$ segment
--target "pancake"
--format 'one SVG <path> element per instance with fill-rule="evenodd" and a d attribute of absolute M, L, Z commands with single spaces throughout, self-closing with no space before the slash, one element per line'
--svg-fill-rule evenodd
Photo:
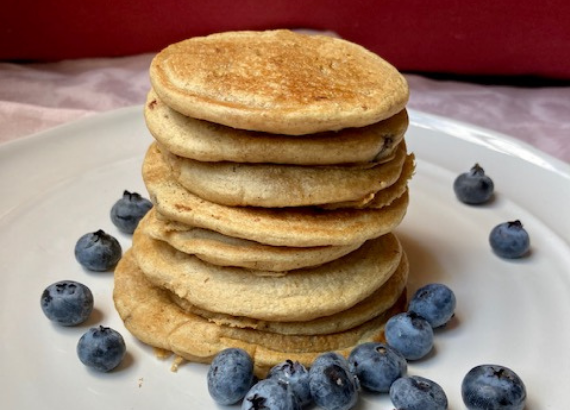
<path fill-rule="evenodd" d="M 230 162 L 204 162 L 189 159 L 170 154 L 161 148 L 173 176 L 184 188 L 198 196 L 209 201 L 229 206 L 251 206 L 272 208 L 308 206 L 358 200 L 392 185 L 400 176 L 403 164 L 406 159 L 406 146 L 403 142 L 397 147 L 394 159 L 384 163 L 368 163 L 363 165 L 341 166 L 309 166 L 262 164 L 246 164 Z"/>
<path fill-rule="evenodd" d="M 369 241 L 355 251 L 341 258 L 318 267 L 299 269 L 278 277 L 255 270 L 218 266 L 206 263 L 195 257 L 178 251 L 164 242 L 151 239 L 137 229 L 133 236 L 133 253 L 138 265 L 151 283 L 174 293 L 179 297 L 202 309 L 234 316 L 241 316 L 270 321 L 305 321 L 332 314 L 345 310 L 364 300 L 387 281 L 400 264 L 402 249 L 398 240 L 392 233 Z"/>
<path fill-rule="evenodd" d="M 168 351 L 194 362 L 209 363 L 217 353 L 226 348 L 233 347 L 245 348 L 254 360 L 255 372 L 258 377 L 264 377 L 271 367 L 287 359 L 298 361 L 308 367 L 319 354 L 328 351 L 336 351 L 347 356 L 356 345 L 369 341 L 382 341 L 384 324 L 392 316 L 405 309 L 405 296 L 401 297 L 394 306 L 374 319 L 347 331 L 328 335 L 314 336 L 285 336 L 248 329 L 242 329 L 216 325 L 198 316 L 184 312 L 169 299 L 168 292 L 150 285 L 136 263 L 129 249 L 115 268 L 113 299 L 117 310 L 127 329 L 137 338 L 145 344 Z"/>
<path fill-rule="evenodd" d="M 309 247 L 303 248 L 277 247 L 265 245 L 255 242 L 226 236 L 212 231 L 158 218 L 153 208 L 139 224 L 140 229 L 147 235 L 154 239 L 166 242 L 181 252 L 194 255 L 203 261 L 222 266 L 234 266 L 264 271 L 279 272 L 320 265 L 339 258 L 357 249 L 362 243 L 344 246 Z"/>
<path fill-rule="evenodd" d="M 396 200 L 406 193 L 408 186 L 408 181 L 412 178 L 415 168 L 415 158 L 414 154 L 409 154 L 406 159 L 403 165 L 400 176 L 395 183 L 358 201 L 338 202 L 339 203 L 323 204 L 319 205 L 320 208 L 332 210 L 334 209 L 349 208 L 365 208 L 378 209 L 389 206 L 395 200 Z"/>
<path fill-rule="evenodd" d="M 405 215 L 409 201 L 407 191 L 388 206 L 378 209 L 351 209 L 323 210 L 312 207 L 275 209 L 252 207 L 230 207 L 207 201 L 185 190 L 172 177 L 157 147 L 154 143 L 149 148 L 143 164 L 143 179 L 152 201 L 160 214 L 169 219 L 190 225 L 215 231 L 231 237 L 246 239 L 273 246 L 307 247 L 322 246 L 345 246 L 363 242 L 389 232 L 399 225 Z"/>
<path fill-rule="evenodd" d="M 371 295 L 351 308 L 335 314 L 303 322 L 273 322 L 257 320 L 246 317 L 239 317 L 217 313 L 198 308 L 184 299 L 178 297 L 170 292 L 171 299 L 184 311 L 203 317 L 216 324 L 234 327 L 255 329 L 267 332 L 288 335 L 312 335 L 336 333 L 353 328 L 376 317 L 394 305 L 406 287 L 409 267 L 407 257 L 403 252 L 400 264 L 396 270 L 384 284 Z"/>
<path fill-rule="evenodd" d="M 395 68 L 377 55 L 356 44 L 338 38 L 305 35 L 285 30 L 274 30 L 261 32 L 249 31 L 220 33 L 202 37 L 196 37 L 170 45 L 155 56 L 150 66 L 150 80 L 155 91 L 166 105 L 186 116 L 209 121 L 235 128 L 281 134 L 300 135 L 369 125 L 391 117 L 404 109 L 409 97 L 409 90 L 405 79 Z"/>
<path fill-rule="evenodd" d="M 183 157 L 206 162 L 226 161 L 244 163 L 267 163 L 305 165 L 326 165 L 352 163 L 364 163 L 384 160 L 391 157 L 396 146 L 402 141 L 408 125 L 408 117 L 406 109 L 383 121 L 365 127 L 351 128 L 299 137 L 241 130 L 185 116 L 171 109 L 161 101 L 152 89 L 147 96 L 144 114 L 147 127 L 156 140 L 174 154 Z"/>

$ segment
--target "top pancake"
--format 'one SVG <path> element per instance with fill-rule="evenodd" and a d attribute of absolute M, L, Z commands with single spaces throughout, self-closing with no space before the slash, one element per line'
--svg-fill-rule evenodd
<path fill-rule="evenodd" d="M 310 36 L 284 30 L 262 32 L 246 31 L 215 34 L 205 37 L 195 37 L 169 46 L 156 55 L 151 64 L 150 77 L 153 88 L 165 104 L 184 115 L 225 125 L 235 128 L 291 135 L 300 135 L 369 125 L 390 117 L 404 109 L 409 95 L 408 87 L 404 78 L 394 67 L 372 52 L 347 41 L 326 36 Z"/>

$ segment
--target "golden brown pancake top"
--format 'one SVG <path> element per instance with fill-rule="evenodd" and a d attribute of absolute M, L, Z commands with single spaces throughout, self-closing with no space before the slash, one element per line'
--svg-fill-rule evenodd
<path fill-rule="evenodd" d="M 402 110 L 408 99 L 408 88 L 405 79 L 395 68 L 377 55 L 353 43 L 333 37 L 304 35 L 286 30 L 254 31 L 218 33 L 205 37 L 196 37 L 171 45 L 156 55 L 151 64 L 150 76 L 153 87 L 158 95 L 168 106 L 185 115 L 222 124 L 236 128 L 296 135 L 368 125 L 390 117 Z"/>

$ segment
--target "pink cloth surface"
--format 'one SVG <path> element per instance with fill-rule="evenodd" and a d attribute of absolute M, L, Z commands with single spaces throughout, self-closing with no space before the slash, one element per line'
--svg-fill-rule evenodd
<path fill-rule="evenodd" d="M 144 54 L 119 58 L 70 60 L 45 64 L 24 64 L 0 63 L 0 143 L 49 129 L 55 126 L 101 112 L 132 105 L 143 104 L 149 87 L 148 68 L 153 55 Z M 411 92 L 409 107 L 417 110 L 439 115 L 473 124 L 506 134 L 525 142 L 557 158 L 570 163 L 570 86 L 532 87 L 496 85 L 485 85 L 459 81 L 430 79 L 419 75 L 406 74 Z"/>

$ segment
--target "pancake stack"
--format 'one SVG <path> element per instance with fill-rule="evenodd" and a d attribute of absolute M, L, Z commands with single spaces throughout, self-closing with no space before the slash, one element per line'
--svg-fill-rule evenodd
<path fill-rule="evenodd" d="M 235 346 L 247 350 L 254 359 L 257 374 L 262 377 L 270 367 L 289 358 L 309 366 L 318 354 L 333 350 L 346 354 L 359 343 L 382 339 L 385 320 L 404 309 L 408 268 L 404 250 L 393 231 L 404 218 L 408 204 L 408 181 L 414 170 L 413 155 L 407 152 L 404 136 L 409 121 L 405 108 L 408 98 L 408 85 L 396 69 L 376 55 L 351 42 L 324 36 L 310 36 L 283 30 L 259 32 L 232 32 L 194 38 L 169 46 L 154 57 L 150 70 L 152 87 L 145 106 L 146 125 L 155 139 L 149 148 L 143 163 L 142 175 L 154 207 L 140 223 L 133 236 L 133 243 L 115 270 L 114 301 L 128 331 L 143 342 L 191 361 L 208 362 L 222 349 Z"/>

